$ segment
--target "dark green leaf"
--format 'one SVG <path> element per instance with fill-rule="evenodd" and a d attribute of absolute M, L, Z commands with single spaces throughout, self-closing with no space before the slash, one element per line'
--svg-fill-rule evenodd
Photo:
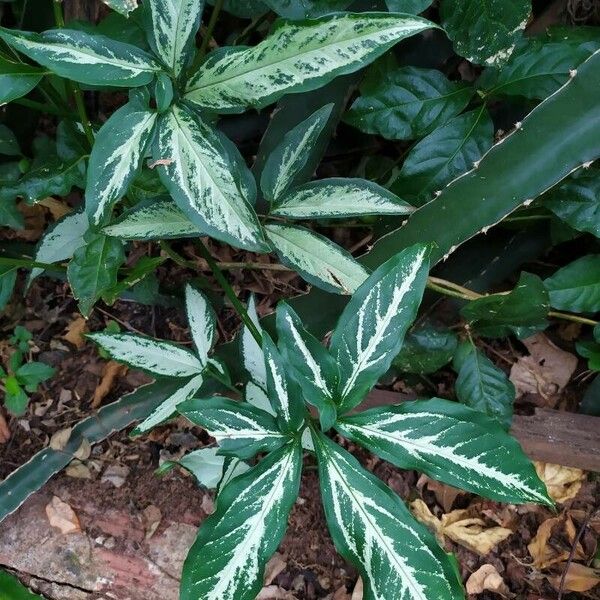
<path fill-rule="evenodd" d="M 2 593 L 1 600 L 43 600 L 42 597 L 31 592 L 21 584 L 17 578 L 6 572 L 0 570 L 0 592 Z"/>
<path fill-rule="evenodd" d="M 14 376 L 9 376 L 4 381 L 5 393 L 4 400 L 4 404 L 9 413 L 15 416 L 20 416 L 25 413 L 29 400 L 27 395 L 20 385 L 16 377 Z"/>
<path fill-rule="evenodd" d="M 451 361 L 457 346 L 457 336 L 449 330 L 440 330 L 428 325 L 424 325 L 410 331 L 405 338 L 401 351 L 394 360 L 394 367 L 403 372 L 422 374 L 432 373 L 438 370 Z"/>
<path fill-rule="evenodd" d="M 240 18 L 257 18 L 268 12 L 269 8 L 265 3 L 260 0 L 225 0 L 222 9 Z M 214 6 L 215 0 L 206 0 L 209 5 Z"/>
<path fill-rule="evenodd" d="M 21 385 L 36 386 L 50 378 L 54 375 L 56 369 L 42 362 L 33 361 L 24 364 L 16 370 L 15 374 Z"/>
<path fill-rule="evenodd" d="M 427 134 L 443 125 L 462 111 L 467 105 L 473 93 L 472 86 L 448 80 L 439 70 L 413 67 L 404 67 L 385 72 L 383 77 L 379 77 L 375 84 L 361 87 L 361 96 L 355 101 L 346 115 L 345 120 L 365 133 L 378 134 L 388 139 L 415 139 Z"/>
<path fill-rule="evenodd" d="M 316 17 L 345 9 L 352 3 L 352 0 L 263 0 L 263 2 L 279 15 L 285 18 L 294 19 L 304 19 L 312 17 Z"/>
<path fill-rule="evenodd" d="M 588 359 L 588 369 L 596 371 L 600 371 L 600 343 L 588 340 L 586 341 L 580 341 L 576 343 L 577 352 L 583 357 Z"/>
<path fill-rule="evenodd" d="M 585 256 L 560 269 L 553 275 L 545 280 L 544 284 L 549 292 L 551 306 L 558 309 L 574 312 L 593 312 L 600 311 L 600 254 Z"/>
<path fill-rule="evenodd" d="M 470 170 L 473 166 L 492 145 L 494 131 L 493 124 L 484 106 L 454 118 L 443 126 L 437 129 L 416 144 L 409 153 L 398 176 L 391 189 L 405 199 L 413 199 L 420 204 L 430 200 L 433 193 L 441 189 L 458 175 Z"/>
<path fill-rule="evenodd" d="M 27 94 L 39 83 L 43 76 L 45 70 L 36 67 L 17 62 L 11 61 L 0 55 L 0 105 L 6 104 Z"/>
<path fill-rule="evenodd" d="M 579 412 L 589 415 L 600 417 L 600 375 L 599 373 L 585 391 L 584 396 L 581 403 Z"/>
<path fill-rule="evenodd" d="M 546 319 L 549 308 L 549 298 L 543 282 L 538 276 L 523 272 L 515 288 L 508 294 L 496 294 L 470 301 L 461 311 L 462 315 L 478 333 L 484 336 L 495 337 L 504 337 L 515 333 L 519 337 L 526 337 L 546 327 L 547 323 Z"/>
<path fill-rule="evenodd" d="M 113 287 L 103 292 L 102 297 L 107 304 L 112 304 L 123 294 L 129 289 L 143 281 L 149 276 L 155 272 L 158 267 L 165 261 L 165 257 L 151 257 L 143 256 L 138 261 L 129 271 L 126 276 Z"/>
<path fill-rule="evenodd" d="M 19 156 L 21 153 L 20 147 L 16 137 L 12 131 L 4 125 L 0 124 L 0 155 L 13 156 Z"/>
<path fill-rule="evenodd" d="M 0 266 L 0 312 L 4 309 L 8 303 L 12 295 L 16 281 L 17 275 L 17 268 L 15 267 Z"/>
<path fill-rule="evenodd" d="M 80 310 L 85 317 L 89 315 L 95 303 L 105 291 L 114 287 L 117 283 L 117 272 L 125 258 L 123 247 L 120 240 L 96 233 L 90 232 L 84 238 L 85 244 L 76 250 L 67 271 L 68 279 L 72 289 L 74 297 L 79 301 Z"/>
<path fill-rule="evenodd" d="M 420 14 L 433 3 L 433 0 L 385 0 L 387 7 L 390 12 L 394 12 L 416 14 Z"/>

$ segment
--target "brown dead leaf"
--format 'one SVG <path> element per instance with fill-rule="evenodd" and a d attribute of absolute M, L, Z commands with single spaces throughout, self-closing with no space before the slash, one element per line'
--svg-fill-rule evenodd
<path fill-rule="evenodd" d="M 68 325 L 62 339 L 74 345 L 77 349 L 81 349 L 85 344 L 85 339 L 83 335 L 87 329 L 87 320 L 79 314 Z"/>
<path fill-rule="evenodd" d="M 94 393 L 93 399 L 91 405 L 92 408 L 97 408 L 101 405 L 102 401 L 108 394 L 111 390 L 116 379 L 121 376 L 125 375 L 127 368 L 126 366 L 111 360 L 103 366 L 102 378 Z"/>
<path fill-rule="evenodd" d="M 562 503 L 575 498 L 587 476 L 586 472 L 580 469 L 536 461 L 534 463 L 538 476 L 546 485 L 550 497 L 557 503 Z"/>
<path fill-rule="evenodd" d="M 38 201 L 38 204 L 48 208 L 54 220 L 57 220 L 68 214 L 72 212 L 72 208 L 62 201 L 52 197 L 48 197 Z"/>
<path fill-rule="evenodd" d="M 527 393 L 540 395 L 543 400 L 543 406 L 555 406 L 561 392 L 569 382 L 577 366 L 578 360 L 574 355 L 562 350 L 556 346 L 542 333 L 539 333 L 522 341 L 531 355 L 518 358 L 511 368 L 510 379 L 515 386 L 518 398 Z"/>
<path fill-rule="evenodd" d="M 287 566 L 287 562 L 284 558 L 280 553 L 276 552 L 271 558 L 268 562 L 265 568 L 264 581 L 264 585 L 268 586 L 273 583 L 276 578 Z"/>
<path fill-rule="evenodd" d="M 571 562 L 568 568 L 564 583 L 564 591 L 573 592 L 586 592 L 590 590 L 600 583 L 600 570 L 596 569 L 577 563 Z M 562 575 L 554 577 L 548 577 L 548 580 L 557 591 L 560 590 Z M 564 563 L 562 570 L 567 566 Z"/>
<path fill-rule="evenodd" d="M 90 457 L 92 448 L 90 442 L 84 437 L 80 446 L 77 451 L 73 455 L 75 459 L 82 461 L 86 460 Z"/>
<path fill-rule="evenodd" d="M 8 442 L 10 440 L 11 434 L 10 430 L 3 414 L 0 411 L 0 444 Z"/>
<path fill-rule="evenodd" d="M 465 509 L 455 510 L 443 515 L 441 520 L 434 516 L 422 500 L 416 500 L 409 505 L 415 517 L 421 522 L 433 530 L 437 538 L 443 542 L 443 535 L 462 546 L 482 556 L 488 554 L 496 546 L 510 536 L 513 532 L 509 529 L 497 526 L 490 526 L 481 518 L 479 509 L 477 505 Z"/>
<path fill-rule="evenodd" d="M 537 531 L 535 536 L 528 545 L 528 550 L 533 559 L 533 566 L 541 570 L 555 564 L 560 563 L 568 559 L 577 533 L 576 528 L 568 513 L 560 516 L 548 519 L 541 523 Z M 585 553 L 580 543 L 578 543 L 574 555 L 574 559 L 585 559 Z M 555 543 L 550 543 L 552 539 Z"/>
<path fill-rule="evenodd" d="M 295 596 L 290 592 L 278 586 L 274 585 L 270 585 L 265 587 L 261 590 L 255 600 L 297 600 Z"/>
<path fill-rule="evenodd" d="M 50 448 L 56 451 L 62 451 L 65 447 L 69 440 L 71 435 L 71 428 L 65 428 L 54 433 L 51 438 L 49 444 Z"/>
<path fill-rule="evenodd" d="M 439 505 L 443 508 L 444 512 L 449 512 L 458 496 L 465 493 L 465 492 L 457 488 L 439 482 L 430 478 L 425 475 L 421 475 L 417 483 L 417 487 L 422 494 L 423 487 L 425 487 L 434 494 Z"/>
<path fill-rule="evenodd" d="M 160 524 L 162 520 L 162 512 L 157 506 L 153 505 L 148 505 L 142 512 L 142 516 L 146 533 L 145 534 L 145 539 L 149 539 L 153 536 Z"/>
<path fill-rule="evenodd" d="M 361 578 L 359 577 L 356 584 L 351 597 L 351 600 L 361 600 L 363 599 L 364 589 L 363 582 Z"/>
<path fill-rule="evenodd" d="M 486 591 L 490 591 L 500 595 L 505 598 L 511 598 L 515 596 L 509 589 L 501 576 L 493 565 L 489 564 L 484 564 L 467 579 L 466 584 L 466 590 L 468 594 L 480 594 Z"/>
<path fill-rule="evenodd" d="M 66 503 L 56 496 L 54 496 L 51 501 L 46 507 L 46 515 L 51 526 L 57 528 L 64 534 L 81 532 L 81 526 L 77 516 L 69 504 Z"/>
<path fill-rule="evenodd" d="M 65 470 L 66 476 L 79 479 L 91 479 L 92 477 L 90 469 L 84 464 L 77 460 L 73 460 L 70 464 Z"/>

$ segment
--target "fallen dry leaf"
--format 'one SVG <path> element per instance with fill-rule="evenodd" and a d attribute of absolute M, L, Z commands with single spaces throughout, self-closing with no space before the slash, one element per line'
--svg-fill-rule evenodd
<path fill-rule="evenodd" d="M 523 343 L 531 355 L 521 357 L 513 364 L 510 374 L 510 379 L 516 387 L 517 399 L 526 393 L 537 394 L 544 400 L 542 405 L 551 407 L 555 406 L 561 392 L 569 382 L 577 366 L 578 360 L 576 356 L 557 347 L 541 332 L 524 340 Z"/>
<path fill-rule="evenodd" d="M 351 600 L 362 600 L 364 591 L 363 586 L 363 582 L 361 578 L 359 577 L 356 584 L 351 597 Z"/>
<path fill-rule="evenodd" d="M 486 521 L 479 516 L 479 509 L 477 505 L 464 509 L 456 510 L 443 515 L 441 520 L 434 516 L 422 500 L 416 500 L 409 505 L 413 513 L 418 520 L 433 530 L 437 538 L 443 542 L 443 535 L 462 546 L 482 556 L 488 554 L 496 546 L 511 535 L 513 531 L 503 527 L 487 525 Z"/>
<path fill-rule="evenodd" d="M 333 595 L 332 600 L 351 600 L 351 596 L 347 591 L 346 586 L 341 586 L 343 587 L 338 588 Z"/>
<path fill-rule="evenodd" d="M 295 596 L 290 592 L 278 586 L 274 585 L 270 585 L 265 587 L 261 590 L 255 600 L 297 600 Z"/>
<path fill-rule="evenodd" d="M 102 401 L 108 394 L 111 390 L 117 378 L 123 375 L 127 372 L 127 366 L 121 364 L 111 360 L 103 366 L 102 378 L 94 393 L 91 405 L 92 408 L 97 408 L 101 405 Z"/>
<path fill-rule="evenodd" d="M 162 514 L 160 510 L 157 506 L 153 505 L 149 505 L 142 511 L 142 515 L 146 533 L 145 535 L 145 539 L 149 539 L 153 536 L 156 531 L 162 520 Z"/>
<path fill-rule="evenodd" d="M 577 563 L 571 562 L 565 577 L 563 591 L 572 592 L 586 592 L 590 590 L 600 583 L 600 570 L 596 569 Z M 555 577 L 548 577 L 548 580 L 557 591 L 560 590 L 562 574 Z M 564 571 L 566 563 L 562 567 Z"/>
<path fill-rule="evenodd" d="M 490 591 L 500 595 L 505 598 L 511 598 L 515 596 L 509 589 L 501 576 L 493 565 L 489 564 L 484 564 L 467 579 L 466 584 L 466 590 L 468 594 L 479 594 L 485 591 Z"/>
<path fill-rule="evenodd" d="M 63 451 L 70 438 L 72 429 L 70 428 L 65 428 L 54 433 L 51 438 L 49 444 L 50 448 L 56 451 Z"/>
<path fill-rule="evenodd" d="M 87 328 L 87 321 L 82 315 L 78 315 L 68 325 L 65 332 L 62 336 L 62 339 L 74 345 L 77 349 L 81 349 L 85 345 L 86 341 L 83 335 Z"/>
<path fill-rule="evenodd" d="M 417 483 L 417 487 L 422 494 L 423 487 L 425 487 L 434 494 L 439 505 L 443 508 L 444 512 L 449 512 L 458 496 L 465 493 L 464 491 L 437 481 L 430 478 L 425 475 L 421 475 Z"/>
<path fill-rule="evenodd" d="M 577 533 L 576 528 L 568 513 L 560 516 L 548 519 L 541 523 L 537 530 L 536 534 L 527 547 L 530 554 L 533 559 L 533 566 L 541 570 L 549 567 L 554 564 L 560 563 L 568 559 Z M 574 558 L 579 559 L 585 559 L 585 553 L 580 543 L 575 549 Z M 560 537 L 565 538 L 561 547 L 556 547 Z M 554 544 L 550 543 L 551 538 L 558 541 Z"/>
<path fill-rule="evenodd" d="M 115 464 L 108 466 L 105 471 L 101 478 L 101 482 L 111 483 L 114 487 L 119 488 L 125 484 L 127 476 L 129 475 L 130 471 L 129 467 Z"/>
<path fill-rule="evenodd" d="M 91 479 L 92 477 L 90 469 L 85 465 L 78 460 L 74 460 L 65 470 L 66 475 L 73 478 L 82 479 Z"/>
<path fill-rule="evenodd" d="M 92 448 L 90 442 L 84 437 L 80 446 L 77 451 L 73 455 L 75 459 L 82 461 L 86 460 L 90 457 Z"/>
<path fill-rule="evenodd" d="M 11 436 L 11 433 L 7 423 L 3 414 L 0 411 L 0 443 L 5 443 L 9 441 Z"/>
<path fill-rule="evenodd" d="M 49 209 L 52 216 L 55 220 L 57 220 L 68 214 L 72 212 L 72 208 L 65 203 L 55 198 L 51 197 L 47 197 L 37 202 L 39 204 Z"/>
<path fill-rule="evenodd" d="M 575 498 L 587 476 L 586 472 L 580 469 L 536 461 L 534 463 L 537 473 L 540 478 L 546 485 L 550 497 L 557 503 L 562 503 Z"/>
<path fill-rule="evenodd" d="M 264 581 L 264 586 L 268 586 L 273 583 L 276 578 L 287 566 L 287 562 L 284 558 L 280 553 L 276 552 L 271 558 L 268 562 L 265 568 Z"/>
<path fill-rule="evenodd" d="M 69 504 L 66 503 L 56 496 L 54 496 L 51 501 L 46 507 L 46 515 L 51 526 L 57 528 L 64 534 L 75 533 L 81 531 L 81 526 L 77 516 Z"/>

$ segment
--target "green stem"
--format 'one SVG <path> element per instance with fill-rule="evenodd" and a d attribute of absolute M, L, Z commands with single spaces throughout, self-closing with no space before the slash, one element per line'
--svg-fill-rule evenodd
<path fill-rule="evenodd" d="M 220 285 L 231 302 L 234 308 L 258 344 L 262 347 L 262 338 L 261 334 L 251 319 L 245 307 L 237 297 L 233 289 L 221 271 L 210 253 L 201 240 L 199 240 L 196 245 L 200 254 L 207 262 L 215 278 Z"/>
<path fill-rule="evenodd" d="M 34 268 L 41 268 L 46 270 L 50 270 L 62 272 L 66 272 L 66 267 L 61 265 L 39 262 L 27 259 L 10 258 L 0 257 L 0 266 L 5 266 L 21 268 L 20 267 L 33 269 Z"/>
<path fill-rule="evenodd" d="M 67 80 L 67 86 L 75 102 L 79 117 L 89 144 L 91 148 L 94 143 L 94 134 L 87 113 L 81 89 L 80 88 L 77 83 Z M 64 28 L 65 24 L 62 6 L 62 0 L 53 0 L 53 5 L 55 22 L 58 28 Z"/>
<path fill-rule="evenodd" d="M 164 240 L 159 241 L 159 245 L 162 251 L 174 262 L 182 267 L 189 268 L 194 270 L 198 270 L 197 264 L 187 260 L 173 249 L 169 243 Z"/>
<path fill-rule="evenodd" d="M 224 4 L 224 0 L 216 0 L 211 16 L 202 40 L 201 46 L 197 55 L 196 56 L 192 70 L 195 71 L 201 64 L 207 52 L 209 43 L 212 38 L 214 29 L 216 25 L 219 16 Z"/>

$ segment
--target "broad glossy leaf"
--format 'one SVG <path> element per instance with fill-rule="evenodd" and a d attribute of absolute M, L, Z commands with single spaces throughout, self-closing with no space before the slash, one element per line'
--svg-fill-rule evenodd
<path fill-rule="evenodd" d="M 289 444 L 260 461 L 258 465 L 229 482 L 219 493 L 215 512 L 202 522 L 196 541 L 190 551 L 184 564 L 181 586 L 181 600 L 255 600 L 263 585 L 263 579 L 266 563 L 277 548 L 285 532 L 289 513 L 296 500 L 299 490 L 302 459 L 299 444 Z"/>
<path fill-rule="evenodd" d="M 284 196 L 279 204 L 272 210 L 270 214 L 296 219 L 317 219 L 346 218 L 355 216 L 378 215 L 406 215 L 413 211 L 413 207 L 386 189 L 370 181 L 356 178 L 329 178 L 308 183 L 293 189 Z"/>
<path fill-rule="evenodd" d="M 114 237 L 129 240 L 147 240 L 189 237 L 198 237 L 202 235 L 200 231 L 177 206 L 169 196 L 162 198 L 154 198 L 146 200 L 127 211 L 119 218 L 102 229 L 105 234 Z"/>
<path fill-rule="evenodd" d="M 301 389 L 298 385 L 289 375 L 289 366 L 268 334 L 263 331 L 263 350 L 266 369 L 268 398 L 276 413 L 284 431 L 297 432 L 304 420 L 304 402 Z"/>
<path fill-rule="evenodd" d="M 174 75 L 178 76 L 188 63 L 195 47 L 195 36 L 198 30 L 204 5 L 204 0 L 149 0 L 148 5 L 151 18 L 150 37 L 150 42 L 156 53 Z"/>
<path fill-rule="evenodd" d="M 80 212 L 66 215 L 47 230 L 38 244 L 33 259 L 38 262 L 49 263 L 54 263 L 65 260 L 70 259 L 78 248 L 84 244 L 84 236 L 89 227 L 88 219 L 85 213 Z M 28 280 L 28 285 L 32 280 L 44 271 L 40 268 L 33 268 L 30 273 Z"/>
<path fill-rule="evenodd" d="M 455 49 L 458 54 L 477 64 L 498 65 L 505 63 L 510 56 L 518 39 L 522 37 L 523 32 L 528 22 L 531 11 L 531 3 L 527 0 L 441 0 L 440 11 L 443 27 L 454 44 Z"/>
<path fill-rule="evenodd" d="M 334 399 L 334 394 L 338 381 L 338 369 L 333 357 L 325 347 L 313 336 L 305 330 L 298 316 L 285 302 L 280 302 L 277 308 L 276 318 L 278 339 L 278 344 L 283 356 L 291 367 L 291 375 L 301 387 L 305 400 L 318 408 L 323 429 L 327 431 L 333 424 L 336 417 L 336 409 Z"/>
<path fill-rule="evenodd" d="M 260 225 L 251 205 L 255 199 L 247 196 L 247 189 L 239 174 L 248 171 L 239 153 L 234 154 L 224 140 L 224 136 L 206 124 L 192 112 L 184 107 L 174 106 L 170 111 L 161 117 L 155 158 L 166 162 L 157 166 L 162 181 L 172 195 L 178 206 L 197 227 L 205 233 L 238 247 L 255 251 L 263 251 L 265 247 Z"/>
<path fill-rule="evenodd" d="M 122 15 L 127 16 L 137 8 L 139 3 L 138 0 L 101 0 L 108 6 Z"/>
<path fill-rule="evenodd" d="M 325 237 L 310 230 L 302 227 L 270 223 L 265 226 L 267 236 L 282 263 L 297 271 L 307 281 L 329 292 L 341 294 L 352 294 L 368 276 L 368 272 L 348 252 Z"/>
<path fill-rule="evenodd" d="M 448 183 L 459 175 L 472 169 L 473 165 L 492 146 L 494 130 L 493 124 L 484 106 L 480 108 L 456 117 L 424 138 L 413 147 L 407 156 L 399 175 L 392 187 L 393 191 L 406 198 L 415 198 L 421 204 L 430 199 L 435 191 L 440 190 Z"/>
<path fill-rule="evenodd" d="M 600 371 L 600 343 L 589 340 L 576 342 L 576 348 L 579 355 L 587 359 L 588 359 L 587 365 L 589 370 L 594 371 Z"/>
<path fill-rule="evenodd" d="M 393 361 L 394 367 L 403 372 L 422 374 L 426 374 L 435 372 L 450 362 L 457 347 L 457 336 L 449 330 L 443 330 L 435 328 L 429 325 L 425 325 L 409 331 L 405 338 L 401 351 Z"/>
<path fill-rule="evenodd" d="M 2 56 L 0 59 L 0 106 L 26 95 L 37 86 L 44 74 L 44 70 L 24 63 L 14 62 Z"/>
<path fill-rule="evenodd" d="M 42 600 L 44 599 L 40 596 L 31 592 L 21 584 L 19 580 L 11 574 L 0 569 L 0 588 L 5 596 L 6 600 Z"/>
<path fill-rule="evenodd" d="M 134 368 L 143 370 L 154 375 L 173 377 L 191 377 L 203 372 L 204 366 L 194 354 L 188 350 L 173 343 L 128 333 L 110 333 L 98 332 L 86 335 L 95 342 L 113 359 L 126 364 Z"/>
<path fill-rule="evenodd" d="M 590 233 L 600 238 L 600 169 L 579 170 L 575 175 L 557 186 L 544 196 L 543 205 L 571 227 L 579 231 Z"/>
<path fill-rule="evenodd" d="M 461 314 L 477 332 L 484 336 L 495 337 L 503 337 L 515 334 L 519 337 L 524 337 L 520 334 L 523 331 L 530 335 L 546 327 L 549 304 L 548 294 L 542 281 L 538 276 L 523 272 L 515 288 L 508 294 L 495 294 L 471 301 L 461 309 Z"/>
<path fill-rule="evenodd" d="M 553 37 L 549 40 L 545 37 L 529 39 L 519 44 L 507 63 L 500 68 L 487 68 L 477 82 L 477 86 L 489 96 L 505 95 L 512 96 L 521 96 L 533 99 L 543 99 L 554 93 L 569 80 L 570 72 L 575 69 L 600 47 L 600 39 L 586 41 L 565 39 L 561 40 Z"/>
<path fill-rule="evenodd" d="M 214 447 L 205 447 L 187 454 L 178 461 L 177 464 L 192 473 L 197 480 L 198 484 L 208 489 L 215 489 L 220 485 L 223 478 L 231 471 L 229 475 L 232 478 L 248 471 L 250 467 L 244 462 L 237 459 L 233 459 L 217 454 L 218 448 Z M 229 462 L 234 462 L 234 465 L 228 465 Z"/>
<path fill-rule="evenodd" d="M 353 0 L 263 0 L 272 10 L 282 17 L 290 19 L 304 19 L 343 10 L 351 4 Z"/>
<path fill-rule="evenodd" d="M 328 104 L 318 110 L 287 133 L 279 144 L 268 157 L 261 175 L 260 185 L 265 197 L 271 202 L 281 200 L 289 189 L 295 185 L 305 182 L 301 180 L 312 177 L 312 173 L 306 173 L 307 164 L 312 167 L 313 161 L 311 161 L 312 153 L 318 147 L 317 143 L 332 113 L 333 104 Z"/>
<path fill-rule="evenodd" d="M 216 339 L 216 316 L 211 306 L 203 294 L 188 284 L 185 289 L 186 307 L 186 311 L 197 354 L 202 364 L 206 365 L 208 361 L 208 355 Z"/>
<path fill-rule="evenodd" d="M 344 558 L 358 569 L 363 579 L 365 600 L 391 599 L 414 600 L 463 600 L 464 594 L 461 583 L 448 556 L 437 543 L 433 535 L 420 523 L 416 522 L 400 498 L 377 478 L 363 468 L 353 456 L 319 432 L 312 434 L 318 460 L 322 499 L 329 530 L 337 550 Z"/>
<path fill-rule="evenodd" d="M 576 312 L 595 312 L 600 311 L 600 254 L 585 256 L 574 261 L 568 265 L 560 269 L 550 277 L 544 280 L 544 284 L 549 293 L 551 306 L 558 309 Z"/>
<path fill-rule="evenodd" d="M 460 346 L 454 360 L 454 367 L 458 374 L 455 386 L 456 395 L 460 402 L 495 419 L 506 429 L 510 427 L 513 411 L 513 405 L 515 398 L 515 388 L 504 372 L 482 353 L 467 342 Z"/>
<path fill-rule="evenodd" d="M 146 85 L 151 82 L 156 72 L 160 70 L 158 63 L 148 54 L 134 46 L 99 35 L 93 35 L 80 31 L 67 29 L 49 30 L 40 34 L 4 28 L 0 28 L 0 37 L 8 44 L 58 75 L 84 84 L 121 87 L 134 87 Z"/>
<path fill-rule="evenodd" d="M 335 427 L 351 440 L 402 469 L 415 469 L 447 484 L 500 502 L 519 503 L 534 502 L 552 504 L 532 464 L 516 441 L 493 419 L 458 403 L 436 398 L 424 401 L 404 402 L 398 406 L 376 408 L 341 419 Z"/>
<path fill-rule="evenodd" d="M 111 305 L 118 299 L 125 296 L 129 293 L 128 299 L 141 303 L 152 305 L 159 304 L 162 299 L 158 289 L 158 283 L 155 273 L 158 267 L 166 260 L 165 256 L 150 257 L 148 256 L 141 256 L 134 265 L 127 270 L 126 275 L 113 287 L 103 292 L 102 297 L 103 301 Z M 149 301 L 144 299 L 144 296 L 149 297 Z"/>
<path fill-rule="evenodd" d="M 240 112 L 249 107 L 260 108 L 272 103 L 285 94 L 316 89 L 337 76 L 355 71 L 372 61 L 399 41 L 436 25 L 420 18 L 381 13 L 349 13 L 325 17 L 311 21 L 281 23 L 269 37 L 255 47 L 243 49 L 229 49 L 215 54 L 205 62 L 188 84 L 186 99 L 202 108 L 215 112 Z"/>
<path fill-rule="evenodd" d="M 68 267 L 67 272 L 68 279 L 74 296 L 79 302 L 79 309 L 85 317 L 89 315 L 95 303 L 99 299 L 103 292 L 112 288 L 117 284 L 117 271 L 125 259 L 122 241 L 97 233 L 89 232 L 84 235 L 84 243 L 74 253 L 73 258 Z"/>
<path fill-rule="evenodd" d="M 17 138 L 11 130 L 4 125 L 0 124 L 0 155 L 11 156 L 17 156 L 21 155 L 21 152 Z"/>
<path fill-rule="evenodd" d="M 422 12 L 432 4 L 434 0 L 385 0 L 386 6 L 390 12 L 408 13 L 413 14 L 418 14 Z"/>
<path fill-rule="evenodd" d="M 159 406 L 132 431 L 133 436 L 140 435 L 148 431 L 172 417 L 177 413 L 179 405 L 186 401 L 190 400 L 199 390 L 203 382 L 203 375 L 195 375 L 186 382 L 182 382 L 182 385 Z"/>
<path fill-rule="evenodd" d="M 108 218 L 116 201 L 126 194 L 129 186 L 141 168 L 143 159 L 152 139 L 157 116 L 156 112 L 146 109 L 138 102 L 132 101 L 116 111 L 98 132 L 90 158 L 87 173 L 86 200 L 86 211 L 93 223 L 99 225 Z"/>
<path fill-rule="evenodd" d="M 12 296 L 14 289 L 18 272 L 17 267 L 0 266 L 0 310 L 4 310 L 9 301 Z"/>
<path fill-rule="evenodd" d="M 416 316 L 426 284 L 429 265 L 427 246 L 416 245 L 404 250 L 382 265 L 367 279 L 353 296 L 341 315 L 331 338 L 330 351 L 335 358 L 340 370 L 339 403 L 340 414 L 349 410 L 360 403 L 366 394 L 390 367 L 393 360 L 402 347 L 404 336 Z"/>
<path fill-rule="evenodd" d="M 204 428 L 219 444 L 221 454 L 236 456 L 241 459 L 248 459 L 260 452 L 269 452 L 277 449 L 287 442 L 291 438 L 280 431 L 275 418 L 270 414 L 251 405 L 214 396 L 208 399 L 194 399 L 179 405 L 178 409 L 180 413 L 194 423 Z"/>
<path fill-rule="evenodd" d="M 438 70 L 413 67 L 405 67 L 385 72 L 375 85 L 361 89 L 361 95 L 354 101 L 344 120 L 366 133 L 377 134 L 392 140 L 413 139 L 421 137 L 441 126 L 457 115 L 467 106 L 473 93 L 472 87 L 463 83 L 450 81 Z"/>
<path fill-rule="evenodd" d="M 262 349 L 246 325 L 244 326 L 241 335 L 241 350 L 244 367 L 253 382 L 265 392 L 267 388 L 266 380 L 267 381 L 265 361 Z M 253 293 L 248 300 L 247 311 L 251 319 L 258 331 L 262 334 L 262 330 L 256 310 L 256 300 Z"/>

